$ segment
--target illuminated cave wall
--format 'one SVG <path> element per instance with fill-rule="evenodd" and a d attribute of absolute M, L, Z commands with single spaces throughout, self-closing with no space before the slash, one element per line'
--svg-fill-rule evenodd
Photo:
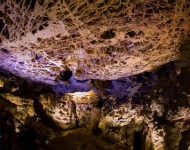
<path fill-rule="evenodd" d="M 12 124 L 12 130 L 15 136 L 8 136 L 12 143 L 8 145 L 19 150 L 33 150 L 42 148 L 46 150 L 69 150 L 73 149 L 100 150 L 130 149 L 139 150 L 187 150 L 190 146 L 189 134 L 190 130 L 189 125 L 190 113 L 189 106 L 190 102 L 189 77 L 189 47 L 190 35 L 189 31 L 190 13 L 190 0 L 101 0 L 28 0 L 0 0 L 0 102 L 0 124 L 7 126 L 6 121 Z M 63 78 L 65 69 L 71 73 L 69 80 Z M 0 141 L 0 150 L 3 145 Z"/>
<path fill-rule="evenodd" d="M 147 72 L 137 75 L 131 77 L 133 84 L 128 80 L 121 79 L 111 82 L 116 87 L 122 87 L 121 82 L 123 86 L 128 85 L 128 95 L 120 97 L 119 93 L 114 96 L 110 90 L 111 85 L 97 89 L 99 94 L 92 92 L 94 91 L 68 93 L 62 94 L 54 92 L 50 85 L 46 85 L 30 82 L 9 74 L 1 74 L 0 103 L 1 117 L 4 111 L 13 114 L 13 119 L 16 131 L 20 138 L 22 144 L 12 144 L 24 149 L 31 149 L 36 150 L 35 146 L 43 148 L 46 150 L 55 149 L 57 150 L 68 149 L 106 149 L 126 149 L 161 150 L 179 150 L 186 150 L 190 145 L 188 135 L 190 130 L 189 126 L 190 112 L 189 107 L 190 101 L 189 97 L 190 91 L 188 87 L 189 82 L 189 66 L 179 68 L 176 63 L 172 62 L 151 73 Z M 22 142 L 23 138 L 26 133 L 30 138 L 30 134 L 35 133 L 34 139 L 23 140 L 28 144 L 24 145 Z M 135 88 L 135 83 L 138 83 L 138 88 Z"/>
<path fill-rule="evenodd" d="M 121 0 L 75 0 L 71 1 L 63 0 L 58 1 L 54 0 L 18 0 L 14 1 L 6 0 L 2 0 L 0 7 L 0 37 L 1 41 L 0 48 L 0 63 L 1 67 L 8 70 L 17 75 L 37 81 L 54 84 L 56 79 L 60 72 L 66 68 L 72 70 L 74 77 L 81 80 L 90 79 L 116 79 L 122 77 L 140 73 L 147 70 L 151 70 L 170 61 L 178 59 L 180 55 L 178 49 L 180 44 L 187 36 L 189 31 L 190 13 L 190 4 L 189 0 L 147 0 L 143 1 Z"/>

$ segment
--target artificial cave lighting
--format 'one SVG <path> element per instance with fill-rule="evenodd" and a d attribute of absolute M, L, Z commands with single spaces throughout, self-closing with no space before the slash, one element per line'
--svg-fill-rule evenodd
<path fill-rule="evenodd" d="M 67 94 L 72 96 L 75 97 L 80 97 L 91 96 L 95 95 L 94 91 L 92 90 L 91 90 L 87 92 L 81 92 L 67 93 Z"/>
<path fill-rule="evenodd" d="M 95 94 L 93 90 L 91 90 L 87 92 L 80 92 L 68 93 L 64 96 L 67 97 L 67 96 L 71 97 L 71 100 L 77 103 L 91 103 L 98 102 L 98 98 L 96 94 Z"/>

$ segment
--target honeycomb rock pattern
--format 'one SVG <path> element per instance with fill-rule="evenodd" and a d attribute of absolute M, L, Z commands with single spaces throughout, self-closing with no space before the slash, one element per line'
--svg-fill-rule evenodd
<path fill-rule="evenodd" d="M 173 60 L 178 59 L 180 55 L 178 49 L 179 45 L 188 34 L 189 30 L 190 14 L 190 0 L 181 0 L 177 1 L 173 0 L 147 0 L 143 1 L 139 0 L 134 1 L 130 0 L 75 0 L 71 1 L 67 0 L 18 0 L 14 1 L 8 0 L 2 0 L 0 6 L 0 67 L 8 70 L 17 75 L 34 80 L 53 84 L 60 72 L 66 68 L 70 68 L 76 79 L 84 80 L 85 79 L 114 79 L 139 73 L 144 71 L 153 69 L 163 64 Z"/>

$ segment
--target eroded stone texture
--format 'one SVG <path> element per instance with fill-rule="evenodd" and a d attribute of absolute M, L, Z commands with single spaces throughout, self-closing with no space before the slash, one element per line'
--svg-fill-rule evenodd
<path fill-rule="evenodd" d="M 178 49 L 180 45 L 189 33 L 190 11 L 190 4 L 189 0 L 170 1 L 162 0 L 159 1 L 155 0 L 136 1 L 128 0 L 111 0 L 61 1 L 36 0 L 28 1 L 21 0 L 17 1 L 6 0 L 1 2 L 0 9 L 0 29 L 1 33 L 0 38 L 1 43 L 0 48 L 0 63 L 2 68 L 9 70 L 13 73 L 23 77 L 37 81 L 54 84 L 56 79 L 62 71 L 68 68 L 73 72 L 74 77 L 81 80 L 90 79 L 104 79 L 102 80 L 114 79 L 140 73 L 147 70 L 151 70 L 170 61 L 177 59 L 180 55 Z"/>
<path fill-rule="evenodd" d="M 43 94 L 45 95 L 41 95 L 39 101 L 42 105 L 42 107 L 46 114 L 54 121 L 55 121 L 57 126 L 63 128 L 61 129 L 66 129 L 78 127 L 86 126 L 89 122 L 91 111 L 91 109 L 96 105 L 93 105 L 95 100 L 96 104 L 98 100 L 96 95 L 86 95 L 77 97 L 77 94 L 73 96 L 72 95 L 68 95 L 64 96 L 59 99 L 53 94 Z M 75 98 L 76 96 L 79 100 L 76 99 L 76 98 Z"/>
<path fill-rule="evenodd" d="M 189 148 L 189 139 L 188 137 L 190 129 L 189 119 L 190 119 L 189 111 L 190 101 L 189 97 L 190 93 L 189 82 L 189 63 L 184 65 L 181 60 L 176 63 L 172 62 L 160 67 L 160 68 L 151 72 L 145 72 L 140 74 L 114 80 L 109 80 L 103 81 L 94 79 L 81 81 L 71 78 L 69 82 L 56 85 L 47 85 L 33 82 L 22 79 L 9 73 L 7 74 L 1 73 L 0 102 L 1 124 L 5 123 L 2 115 L 8 112 L 12 114 L 12 118 L 16 133 L 20 139 L 20 146 L 14 142 L 12 144 L 19 147 L 18 150 L 33 150 L 41 148 L 46 150 L 53 149 L 59 150 L 66 149 L 95 149 L 112 150 L 119 149 L 138 150 L 136 149 L 151 150 L 176 150 L 180 149 L 185 150 Z"/>
<path fill-rule="evenodd" d="M 110 0 L 28 0 L 0 0 L 0 71 L 5 73 L 0 73 L 0 149 L 5 149 L 7 142 L 12 149 L 19 150 L 76 150 L 125 150 L 186 150 L 190 148 L 190 108 L 189 68 L 190 48 L 190 0 L 184 0 Z M 179 58 L 177 62 L 170 62 Z"/>

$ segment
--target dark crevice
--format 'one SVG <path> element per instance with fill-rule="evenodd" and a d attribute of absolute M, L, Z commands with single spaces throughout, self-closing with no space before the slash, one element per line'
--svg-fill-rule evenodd
<path fill-rule="evenodd" d="M 101 8 L 106 5 L 105 4 L 105 3 L 101 3 L 96 7 Z"/>
<path fill-rule="evenodd" d="M 65 18 L 64 21 L 65 22 L 70 24 L 73 23 L 72 19 L 68 18 Z"/>
<path fill-rule="evenodd" d="M 0 0 L 0 4 L 2 4 L 6 2 L 8 0 Z"/>
<path fill-rule="evenodd" d="M 171 4 L 176 2 L 176 0 L 168 0 L 168 3 Z"/>
<path fill-rule="evenodd" d="M 91 82 L 97 89 L 109 88 L 110 86 L 111 88 L 112 82 L 111 80 L 104 80 L 92 79 Z"/>
<path fill-rule="evenodd" d="M 96 24 L 100 19 L 101 18 L 96 18 L 98 19 L 94 19 L 89 22 L 88 23 L 89 26 L 92 25 Z"/>
<path fill-rule="evenodd" d="M 88 14 L 90 15 L 88 15 L 91 19 L 96 13 L 96 11 L 94 11 Z"/>
<path fill-rule="evenodd" d="M 93 0 L 88 0 L 89 3 L 93 3 L 95 1 Z"/>
<path fill-rule="evenodd" d="M 65 70 L 59 73 L 61 74 L 59 75 L 61 80 L 65 81 L 69 80 L 72 76 L 72 71 L 68 69 L 66 70 Z"/>
<path fill-rule="evenodd" d="M 3 36 L 7 39 L 9 39 L 9 32 L 7 27 L 5 28 L 4 29 L 2 33 Z"/>
<path fill-rule="evenodd" d="M 1 10 L 0 13 L 0 17 L 3 17 L 5 15 Z"/>
<path fill-rule="evenodd" d="M 71 35 L 72 38 L 76 38 L 80 36 L 80 34 L 78 33 L 74 34 Z"/>
<path fill-rule="evenodd" d="M 93 127 L 92 129 L 92 133 L 96 136 L 100 135 L 102 132 L 101 128 L 98 127 L 98 124 L 100 123 L 96 122 Z"/>
<path fill-rule="evenodd" d="M 9 111 L 5 111 L 1 112 L 0 110 L 0 149 L 5 150 L 12 150 L 16 147 L 13 146 L 13 140 L 17 139 L 15 137 L 15 135 L 16 135 L 14 122 L 13 120 L 13 116 Z"/>
<path fill-rule="evenodd" d="M 36 30 L 32 30 L 32 34 L 35 34 L 37 31 Z"/>
<path fill-rule="evenodd" d="M 182 150 L 187 150 L 189 146 L 188 142 L 189 143 L 190 142 L 189 138 L 190 132 L 190 130 L 188 130 L 183 132 L 182 133 L 182 138 L 180 142 L 179 143 L 179 149 Z M 188 123 L 189 123 L 189 122 L 188 121 Z"/>
<path fill-rule="evenodd" d="M 135 31 L 131 31 L 126 34 L 129 35 L 131 38 L 135 36 L 136 34 L 136 32 Z"/>
<path fill-rule="evenodd" d="M 42 20 L 43 21 L 45 22 L 50 20 L 50 18 L 48 17 L 43 17 Z"/>
<path fill-rule="evenodd" d="M 52 0 L 52 1 L 48 3 L 48 7 L 46 8 L 50 8 L 54 6 L 57 2 L 57 0 Z"/>
<path fill-rule="evenodd" d="M 4 23 L 2 19 L 0 19 L 0 33 L 4 27 L 5 24 Z"/>
<path fill-rule="evenodd" d="M 103 39 L 110 39 L 115 37 L 115 34 L 114 29 L 110 29 L 112 30 L 105 31 L 99 36 Z"/>
<path fill-rule="evenodd" d="M 134 137 L 133 150 L 142 150 L 142 144 L 141 146 L 142 140 L 142 131 L 138 132 L 135 131 L 134 133 Z"/>
<path fill-rule="evenodd" d="M 172 19 L 170 19 L 165 23 L 170 24 L 172 21 Z"/>
<path fill-rule="evenodd" d="M 36 113 L 39 119 L 40 118 L 41 118 L 40 122 L 48 127 L 54 127 L 59 128 L 55 122 L 54 123 L 53 119 L 46 114 L 43 108 L 43 106 L 39 101 L 37 95 L 36 98 L 34 100 L 34 108 Z"/>
<path fill-rule="evenodd" d="M 6 54 L 10 54 L 10 51 L 4 48 L 1 48 L 0 51 Z"/>
<path fill-rule="evenodd" d="M 147 11 L 146 9 L 146 13 L 153 13 L 153 10 L 152 9 L 148 9 Z"/>
<path fill-rule="evenodd" d="M 98 43 L 97 42 L 96 40 L 93 40 L 89 43 L 94 44 Z"/>
<path fill-rule="evenodd" d="M 40 31 L 44 29 L 46 29 L 44 28 L 48 26 L 48 23 L 45 23 L 41 25 L 40 24 L 39 29 Z"/>
<path fill-rule="evenodd" d="M 40 6 L 41 4 L 41 7 L 44 3 L 44 0 L 37 0 Z"/>
<path fill-rule="evenodd" d="M 77 115 L 77 111 L 76 113 L 77 109 L 76 111 L 76 105 L 74 101 L 72 101 L 71 104 L 71 117 L 70 115 L 71 119 L 73 114 L 74 115 L 75 121 L 75 127 L 78 128 L 79 126 L 79 119 Z"/>
<path fill-rule="evenodd" d="M 44 29 L 45 28 L 41 25 L 40 24 L 39 29 L 40 31 Z"/>
<path fill-rule="evenodd" d="M 85 10 L 83 9 L 87 8 L 87 4 L 86 3 L 84 4 L 78 8 L 78 11 Z"/>
<path fill-rule="evenodd" d="M 1 18 L 0 21 L 0 33 L 2 33 L 2 34 L 5 38 L 9 39 L 9 32 L 7 27 L 5 27 L 5 24 Z"/>
<path fill-rule="evenodd" d="M 46 23 L 43 24 L 44 27 L 47 27 L 48 25 L 47 21 Z"/>
<path fill-rule="evenodd" d="M 25 3 L 26 8 L 29 8 L 30 10 L 34 10 L 36 2 L 36 0 L 26 0 Z"/>

